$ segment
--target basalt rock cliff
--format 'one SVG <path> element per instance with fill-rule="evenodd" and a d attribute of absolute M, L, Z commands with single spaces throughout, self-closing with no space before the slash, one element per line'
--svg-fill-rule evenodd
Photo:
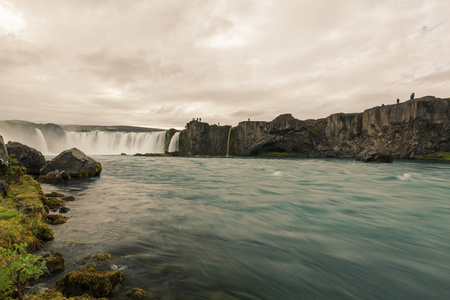
<path fill-rule="evenodd" d="M 287 153 L 302 157 L 355 157 L 362 151 L 370 147 L 383 147 L 388 149 L 392 154 L 394 158 L 420 158 L 428 154 L 439 152 L 450 152 L 450 98 L 444 99 L 427 96 L 398 104 L 374 107 L 361 113 L 346 114 L 342 113 L 335 114 L 323 119 L 301 121 L 288 114 L 281 115 L 271 122 L 255 121 L 241 121 L 237 127 L 211 125 L 196 121 L 189 122 L 186 127 L 180 134 L 180 152 L 184 155 L 226 155 L 228 138 L 230 155 L 237 156 L 268 155 L 272 152 Z"/>

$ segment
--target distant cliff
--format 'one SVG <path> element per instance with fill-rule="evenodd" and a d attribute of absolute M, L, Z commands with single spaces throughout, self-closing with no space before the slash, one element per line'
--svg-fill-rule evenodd
<path fill-rule="evenodd" d="M 185 155 L 226 155 L 228 136 L 230 132 L 230 155 L 237 156 L 262 155 L 268 155 L 273 152 L 290 154 L 302 157 L 354 157 L 364 149 L 370 146 L 382 146 L 388 148 L 395 158 L 420 158 L 428 154 L 439 152 L 450 152 L 450 99 L 441 99 L 430 96 L 412 100 L 398 104 L 375 107 L 367 110 L 362 113 L 346 114 L 342 113 L 334 114 L 324 119 L 300 121 L 289 114 L 281 115 L 271 122 L 253 121 L 240 122 L 237 127 L 211 125 L 195 121 L 190 121 L 180 135 L 180 152 Z"/>

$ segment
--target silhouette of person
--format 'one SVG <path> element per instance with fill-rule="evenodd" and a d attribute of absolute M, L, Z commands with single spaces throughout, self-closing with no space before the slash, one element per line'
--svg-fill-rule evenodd
<path fill-rule="evenodd" d="M 400 101 L 398 97 L 396 101 L 397 101 L 397 103 L 398 105 Z"/>
<path fill-rule="evenodd" d="M 410 97 L 411 100 L 414 99 L 415 94 L 413 92 Z"/>

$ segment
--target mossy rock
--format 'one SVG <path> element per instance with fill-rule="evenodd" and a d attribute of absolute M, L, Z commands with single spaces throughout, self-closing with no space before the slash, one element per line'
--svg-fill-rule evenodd
<path fill-rule="evenodd" d="M 52 274 L 59 272 L 63 270 L 65 266 L 65 262 L 64 258 L 62 254 L 58 252 L 57 252 L 52 255 L 54 256 L 49 256 L 48 254 L 43 256 L 42 260 L 46 262 L 46 266 L 48 271 Z"/>
<path fill-rule="evenodd" d="M 48 193 L 44 195 L 47 197 L 55 197 L 53 198 L 61 197 L 65 197 L 65 195 L 57 192 L 51 192 L 53 193 Z"/>
<path fill-rule="evenodd" d="M 87 294 L 96 297 L 107 297 L 116 285 L 123 283 L 123 273 L 119 271 L 105 272 L 101 272 L 92 268 L 82 270 L 69 272 L 60 279 L 56 281 L 55 289 L 67 297 L 80 296 Z"/>
<path fill-rule="evenodd" d="M 97 254 L 92 257 L 94 259 L 98 261 L 102 261 L 111 259 L 113 257 L 110 254 L 106 253 L 99 253 L 101 254 Z"/>
<path fill-rule="evenodd" d="M 138 300 L 147 298 L 149 295 L 149 293 L 141 289 L 137 288 L 133 288 L 133 289 L 126 292 L 122 295 L 120 299 L 123 299 Z"/>
<path fill-rule="evenodd" d="M 66 223 L 69 218 L 69 217 L 64 216 L 57 214 L 51 214 L 53 215 L 49 215 L 45 218 L 46 222 L 52 225 L 56 225 Z"/>
<path fill-rule="evenodd" d="M 51 197 L 49 198 L 44 198 L 43 200 L 43 204 L 48 206 L 49 207 L 64 207 L 66 204 L 66 202 L 62 200 L 55 198 Z"/>

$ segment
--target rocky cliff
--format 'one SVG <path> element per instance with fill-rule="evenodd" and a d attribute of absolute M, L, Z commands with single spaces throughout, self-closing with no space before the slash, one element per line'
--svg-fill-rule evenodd
<path fill-rule="evenodd" d="M 230 154 L 237 156 L 260 155 L 267 155 L 271 152 L 288 153 L 303 157 L 354 157 L 363 150 L 371 146 L 381 146 L 389 149 L 395 158 L 418 158 L 431 153 L 450 151 L 450 99 L 441 99 L 428 96 L 422 98 L 411 100 L 398 104 L 375 107 L 367 110 L 362 113 L 350 114 L 338 113 L 323 119 L 302 121 L 294 118 L 289 114 L 282 115 L 270 122 L 250 121 L 241 122 L 238 126 L 231 129 L 230 142 Z M 193 121 L 180 133 L 180 152 L 185 155 L 226 155 L 228 135 L 231 126 L 219 126 Z"/>

